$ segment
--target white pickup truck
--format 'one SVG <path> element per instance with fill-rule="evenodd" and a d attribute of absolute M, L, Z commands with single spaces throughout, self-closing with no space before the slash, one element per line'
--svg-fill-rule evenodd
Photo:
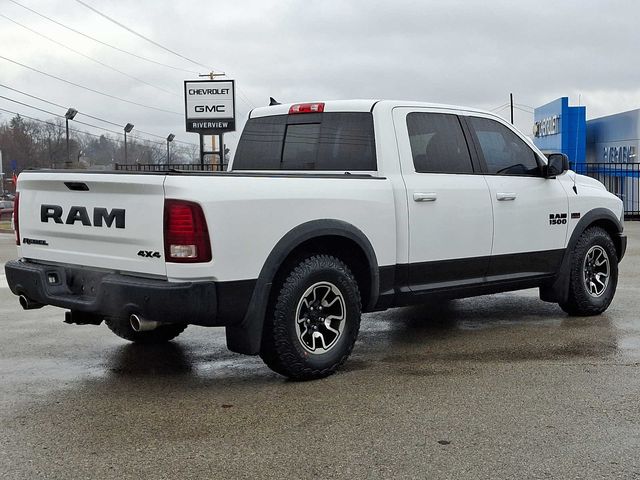
<path fill-rule="evenodd" d="M 24 171 L 19 177 L 15 209 L 15 226 L 20 259 L 6 264 L 7 281 L 25 309 L 53 305 L 67 309 L 65 322 L 79 324 L 106 324 L 117 335 L 135 342 L 163 342 L 178 336 L 188 325 L 225 326 L 228 348 L 236 352 L 260 355 L 271 369 L 294 379 L 319 378 L 333 373 L 350 354 L 358 333 L 362 313 L 442 298 L 459 298 L 538 286 L 542 300 L 556 302 L 570 315 L 601 314 L 611 303 L 617 286 L 618 264 L 626 251 L 622 202 L 595 180 L 571 172 L 565 155 L 544 155 L 523 135 L 496 115 L 470 108 L 399 101 L 350 100 L 271 106 L 252 110 L 228 173 L 170 171 L 158 173 L 67 171 Z"/>

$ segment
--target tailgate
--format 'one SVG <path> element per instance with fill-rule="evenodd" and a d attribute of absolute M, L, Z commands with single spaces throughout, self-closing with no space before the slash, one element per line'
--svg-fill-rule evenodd
<path fill-rule="evenodd" d="M 19 178 L 19 226 L 21 239 L 20 254 L 23 258 L 102 268 L 117 271 L 166 276 L 163 239 L 164 175 L 109 174 L 95 173 L 67 173 L 60 172 L 23 172 Z"/>

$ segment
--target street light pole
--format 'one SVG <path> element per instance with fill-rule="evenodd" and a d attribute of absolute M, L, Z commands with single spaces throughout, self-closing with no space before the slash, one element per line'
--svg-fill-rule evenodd
<path fill-rule="evenodd" d="M 167 164 L 170 165 L 170 142 L 172 142 L 174 140 L 175 136 L 174 134 L 169 134 L 166 139 L 167 143 Z"/>
<path fill-rule="evenodd" d="M 75 108 L 69 108 L 65 114 L 66 136 L 67 161 L 68 164 L 71 163 L 70 156 L 70 150 L 69 129 L 69 120 L 73 120 L 78 112 Z"/>
<path fill-rule="evenodd" d="M 128 163 L 127 148 L 127 133 L 130 133 L 134 127 L 134 125 L 130 123 L 127 123 L 124 127 L 124 147 L 125 161 L 125 165 L 129 164 Z"/>

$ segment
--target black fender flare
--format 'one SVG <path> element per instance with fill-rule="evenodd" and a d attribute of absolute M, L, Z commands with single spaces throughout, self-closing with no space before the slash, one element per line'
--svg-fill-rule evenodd
<path fill-rule="evenodd" d="M 246 314 L 240 323 L 226 326 L 227 347 L 232 351 L 245 354 L 254 355 L 259 353 L 262 336 L 262 329 L 274 279 L 280 267 L 292 251 L 305 242 L 314 238 L 325 236 L 334 236 L 346 238 L 357 244 L 365 254 L 369 265 L 370 295 L 365 310 L 371 310 L 377 302 L 380 288 L 379 268 L 375 252 L 368 238 L 360 229 L 345 221 L 332 219 L 318 219 L 301 224 L 291 230 L 280 239 L 269 254 L 261 270 L 250 299 Z"/>
<path fill-rule="evenodd" d="M 623 225 L 611 210 L 604 208 L 595 208 L 584 215 L 575 227 L 567 244 L 561 265 L 558 273 L 551 284 L 545 287 L 541 287 L 540 294 L 541 299 L 550 302 L 563 302 L 567 301 L 569 293 L 569 281 L 571 254 L 578 240 L 585 230 L 595 223 L 603 220 L 614 226 L 616 235 L 612 239 L 615 245 L 620 261 L 625 252 L 626 242 L 622 234 L 623 230 Z"/>

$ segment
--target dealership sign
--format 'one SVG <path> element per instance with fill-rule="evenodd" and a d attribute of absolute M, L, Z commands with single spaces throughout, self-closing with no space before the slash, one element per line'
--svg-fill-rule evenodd
<path fill-rule="evenodd" d="M 543 119 L 534 123 L 533 133 L 535 137 L 542 137 L 551 135 L 555 135 L 560 133 L 560 115 L 555 115 Z"/>
<path fill-rule="evenodd" d="M 210 135 L 216 135 L 226 132 L 235 131 L 235 80 L 193 80 L 195 81 L 184 81 L 186 127 L 186 131 Z"/>
<path fill-rule="evenodd" d="M 607 163 L 635 163 L 636 159 L 636 146 L 605 146 L 603 154 L 603 161 Z"/>

